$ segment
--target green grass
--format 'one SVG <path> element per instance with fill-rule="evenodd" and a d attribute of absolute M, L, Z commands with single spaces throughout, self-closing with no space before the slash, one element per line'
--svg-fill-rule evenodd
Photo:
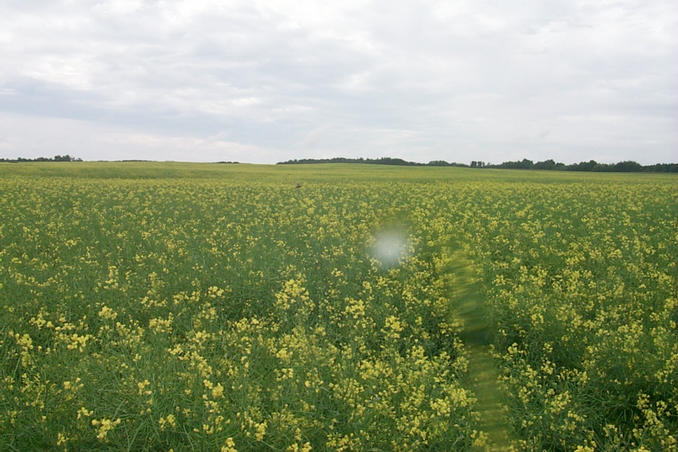
<path fill-rule="evenodd" d="M 676 292 L 678 177 L 658 174 L 596 174 L 563 172 L 394 167 L 371 165 L 279 165 L 75 162 L 0 164 L 0 449 L 230 450 L 460 450 L 512 444 L 518 450 L 675 450 L 678 427 L 678 299 Z M 396 266 L 382 265 L 371 251 L 382 230 L 398 230 L 406 239 L 408 251 Z"/>
<path fill-rule="evenodd" d="M 226 179 L 233 181 L 265 180 L 269 182 L 289 182 L 302 181 L 346 183 L 376 180 L 400 180 L 406 182 L 429 183 L 440 181 L 483 181 L 557 183 L 581 182 L 586 183 L 676 183 L 676 177 L 670 174 L 598 173 L 526 170 L 475 169 L 452 167 L 404 167 L 384 165 L 358 164 L 265 165 L 163 162 L 31 162 L 27 163 L 0 163 L 0 178 L 13 176 L 124 179 Z"/>

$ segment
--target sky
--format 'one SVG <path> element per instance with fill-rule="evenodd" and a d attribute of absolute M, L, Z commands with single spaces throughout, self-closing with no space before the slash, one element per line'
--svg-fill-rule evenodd
<path fill-rule="evenodd" d="M 678 4 L 673 0 L 527 0 L 516 2 L 476 0 L 411 1 L 205 0 L 174 1 L 4 0 L 0 3 L 0 158 L 69 155 L 87 160 L 131 159 L 270 163 L 297 158 L 364 157 L 396 157 L 419 162 L 438 160 L 467 163 L 474 160 L 496 163 L 526 158 L 536 161 L 548 159 L 570 163 L 593 159 L 599 162 L 634 160 L 641 163 L 678 162 Z"/>

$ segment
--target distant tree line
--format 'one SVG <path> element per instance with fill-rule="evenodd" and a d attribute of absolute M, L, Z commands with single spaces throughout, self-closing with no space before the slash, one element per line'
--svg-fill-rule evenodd
<path fill-rule="evenodd" d="M 624 161 L 612 164 L 604 163 L 599 163 L 594 160 L 567 165 L 551 159 L 534 163 L 536 162 L 526 159 L 519 161 L 510 161 L 499 164 L 484 164 L 483 162 L 472 162 L 471 167 L 484 168 L 517 169 L 551 170 L 570 171 L 609 172 L 678 172 L 678 163 L 661 163 L 644 166 L 634 161 Z M 477 163 L 477 165 L 472 164 Z"/>
<path fill-rule="evenodd" d="M 25 162 L 72 162 L 76 161 L 80 162 L 83 159 L 73 157 L 67 154 L 65 155 L 56 155 L 52 158 L 44 157 L 39 157 L 34 159 L 30 159 L 19 157 L 15 159 L 10 159 L 0 158 L 0 162 L 8 162 L 12 163 Z"/>
<path fill-rule="evenodd" d="M 472 161 L 469 165 L 461 163 L 452 163 L 442 160 L 436 160 L 425 163 L 407 161 L 399 158 L 382 157 L 377 159 L 361 158 L 351 158 L 337 157 L 328 159 L 295 159 L 277 163 L 280 164 L 308 164 L 331 163 L 357 163 L 391 165 L 408 166 L 446 166 L 480 168 L 509 169 L 523 169 L 546 170 L 603 172 L 678 172 L 678 163 L 661 163 L 644 166 L 634 161 L 624 161 L 612 164 L 604 163 L 599 163 L 594 160 L 566 165 L 560 162 L 556 162 L 552 159 L 537 162 L 527 159 L 519 161 L 509 161 L 499 164 L 493 164 L 481 161 Z"/>
<path fill-rule="evenodd" d="M 354 158 L 334 157 L 336 158 L 324 159 L 295 159 L 276 163 L 279 164 L 310 164 L 333 163 L 353 163 L 374 164 L 387 165 L 410 166 L 445 166 L 468 167 L 466 164 L 452 162 L 452 163 L 442 160 L 435 160 L 425 163 L 407 161 L 400 158 L 383 157 L 378 159 L 362 158 Z"/>

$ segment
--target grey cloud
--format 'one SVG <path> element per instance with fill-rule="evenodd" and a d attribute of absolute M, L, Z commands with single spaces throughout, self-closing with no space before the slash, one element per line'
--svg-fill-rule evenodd
<path fill-rule="evenodd" d="M 391 155 L 416 160 L 500 161 L 512 158 L 556 159 L 568 162 L 580 159 L 634 159 L 646 163 L 673 160 L 678 138 L 674 127 L 678 114 L 678 64 L 673 57 L 678 49 L 678 9 L 669 1 L 577 2 L 533 0 L 516 5 L 484 1 L 432 1 L 416 6 L 409 2 L 338 3 L 296 2 L 193 2 L 130 1 L 124 2 L 4 2 L 0 9 L 0 110 L 15 115 L 13 121 L 41 123 L 45 118 L 74 120 L 79 131 L 92 127 L 114 130 L 121 147 L 139 146 L 139 152 L 160 152 L 129 137 L 154 136 L 157 142 L 186 143 L 199 142 L 202 150 L 212 142 L 219 150 L 234 145 L 260 150 L 259 160 L 273 162 L 281 157 Z M 11 142 L 30 145 L 30 137 L 16 137 Z M 187 152 L 185 160 L 202 159 L 194 152 Z M 159 154 L 148 154 L 145 158 L 165 158 Z"/>

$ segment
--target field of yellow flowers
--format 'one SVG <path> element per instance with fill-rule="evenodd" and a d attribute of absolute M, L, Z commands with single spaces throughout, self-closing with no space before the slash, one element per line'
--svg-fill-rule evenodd
<path fill-rule="evenodd" d="M 678 301 L 676 281 L 678 246 L 678 179 L 672 175 L 599 174 L 345 165 L 276 166 L 148 163 L 0 164 L 0 450 L 262 450 L 285 451 L 336 450 L 482 450 L 487 448 L 542 451 L 677 451 L 678 432 Z"/>

